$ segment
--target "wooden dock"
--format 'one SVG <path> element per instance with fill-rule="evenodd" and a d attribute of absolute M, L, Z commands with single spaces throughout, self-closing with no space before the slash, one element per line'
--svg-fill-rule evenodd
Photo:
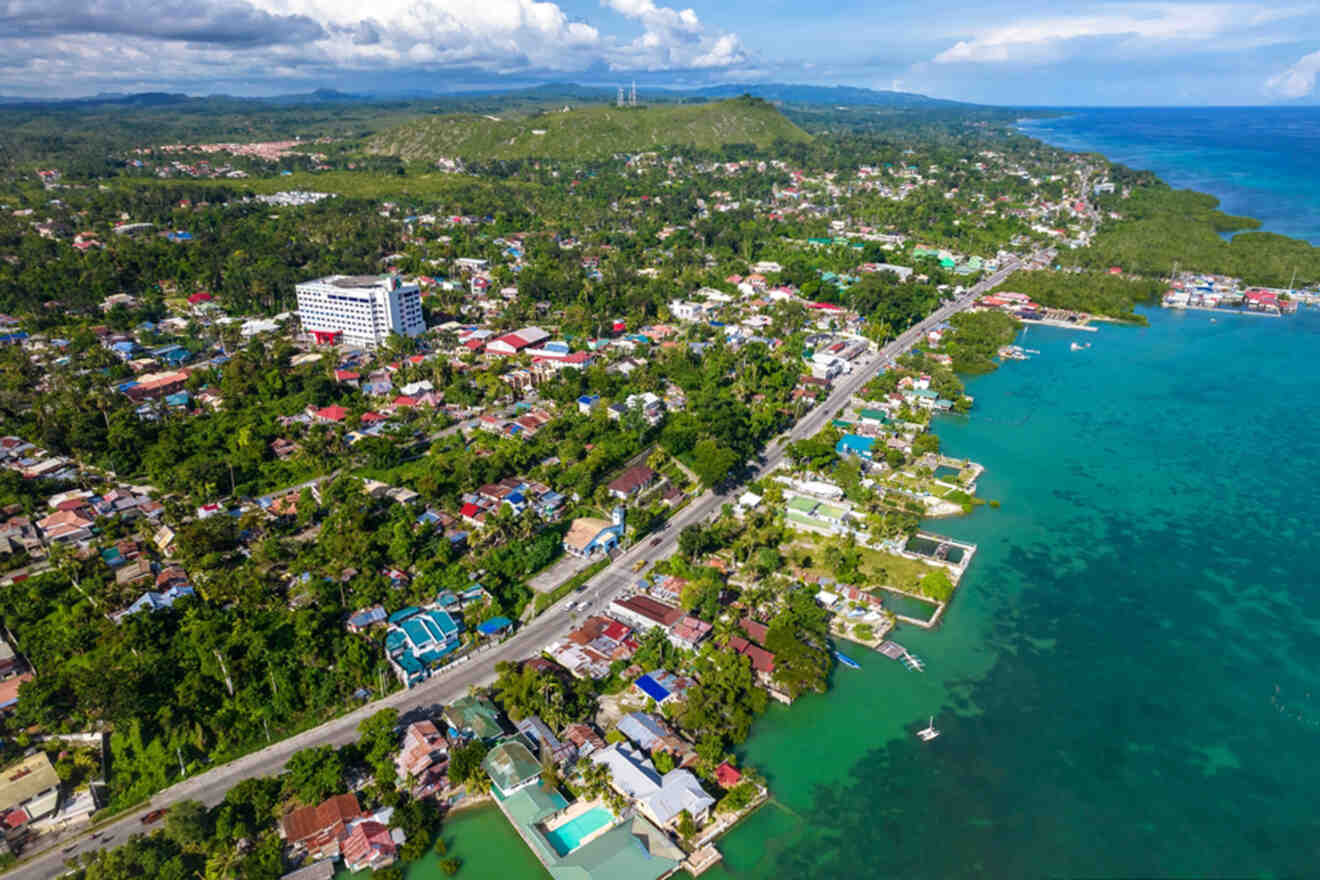
<path fill-rule="evenodd" d="M 902 662 L 909 670 L 924 671 L 924 663 L 917 657 L 908 652 L 906 648 L 890 640 L 886 640 L 876 649 L 883 655 L 891 659 Z"/>
<path fill-rule="evenodd" d="M 714 845 L 708 844 L 696 850 L 683 861 L 681 868 L 693 877 L 697 877 L 715 865 L 722 861 L 722 855 Z"/>

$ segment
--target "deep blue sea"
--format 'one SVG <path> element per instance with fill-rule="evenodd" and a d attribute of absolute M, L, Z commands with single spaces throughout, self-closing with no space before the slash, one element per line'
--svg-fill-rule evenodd
<path fill-rule="evenodd" d="M 1066 110 L 1061 117 L 1021 122 L 1020 130 L 1047 143 L 1070 150 L 1098 152 L 1131 168 L 1150 170 L 1175 187 L 1196 189 L 1219 197 L 1226 212 L 1261 219 L 1266 230 L 1304 239 L 1320 246 L 1320 107 L 1284 108 L 1109 108 Z"/>

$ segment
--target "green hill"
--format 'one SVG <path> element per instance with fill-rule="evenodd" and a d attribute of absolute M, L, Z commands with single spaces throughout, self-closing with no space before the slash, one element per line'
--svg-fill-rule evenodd
<path fill-rule="evenodd" d="M 599 158 L 622 152 L 634 152 L 676 146 L 710 149 L 736 143 L 768 146 L 776 140 L 805 141 L 811 137 L 780 114 L 774 107 L 758 99 L 738 99 L 692 105 L 661 105 L 630 108 L 594 105 L 513 118 L 498 118 L 474 115 L 444 115 L 415 120 L 370 138 L 368 152 L 398 156 L 410 160 L 433 160 L 442 156 L 474 159 L 511 158 Z"/>

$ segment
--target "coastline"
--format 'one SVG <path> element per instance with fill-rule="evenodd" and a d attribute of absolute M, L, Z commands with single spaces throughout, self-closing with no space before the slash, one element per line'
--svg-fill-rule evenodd
<path fill-rule="evenodd" d="M 1080 815 L 1089 815 L 1090 806 L 1073 806 L 1072 797 L 1081 798 L 1099 782 L 1094 765 L 1099 761 L 1136 760 L 1143 769 L 1153 762 L 1170 761 L 1197 767 L 1196 756 L 1163 718 L 1156 719 L 1157 733 L 1145 729 L 1152 721 L 1141 712 L 1135 719 L 1123 715 L 1119 723 L 1125 734 L 1140 744 L 1138 752 L 1120 749 L 1118 757 L 1100 751 L 1087 758 L 1070 746 L 1070 737 L 1095 734 L 1083 721 L 1065 722 L 1057 734 L 1036 726 L 1043 721 L 1042 714 L 1064 711 L 1059 700 L 1092 700 L 1075 691 L 1078 668 L 1092 662 L 1089 656 L 1067 661 L 1062 658 L 1095 649 L 1106 641 L 1101 632 L 1082 642 L 1094 624 L 1068 610 L 1075 603 L 1108 620 L 1128 619 L 1131 595 L 1145 595 L 1149 575 L 1139 566 L 1124 586 L 1110 579 L 1133 562 L 1139 543 L 1126 542 L 1120 555 L 1109 548 L 1115 538 L 1107 519 L 1089 527 L 1093 505 L 1127 511 L 1125 496 L 1109 488 L 1115 478 L 1095 469 L 1113 461 L 1112 438 L 1054 452 L 1048 478 L 1037 475 L 1031 462 L 1057 442 L 1039 414 L 1053 410 L 1031 393 L 1042 386 L 1042 376 L 1081 377 L 1082 384 L 1062 398 L 1057 390 L 1050 399 L 1055 408 L 1065 399 L 1076 409 L 1077 428 L 1090 424 L 1089 408 L 1100 407 L 1100 418 L 1109 420 L 1118 396 L 1108 368 L 1098 368 L 1094 360 L 1059 357 L 1039 359 L 1026 366 L 1029 372 L 1009 377 L 996 372 L 974 378 L 978 399 L 986 405 L 983 419 L 951 420 L 939 428 L 949 445 L 971 442 L 952 451 L 989 460 L 988 479 L 996 493 L 1018 501 L 996 516 L 977 515 L 958 521 L 957 532 L 982 545 L 988 557 L 970 578 L 957 615 L 947 618 L 941 632 L 928 635 L 909 628 L 901 638 L 931 661 L 928 674 L 913 677 L 893 663 L 874 668 L 868 651 L 862 674 L 842 669 L 832 678 L 830 692 L 800 714 L 811 715 L 810 723 L 776 711 L 760 720 L 744 749 L 748 759 L 765 768 L 771 785 L 792 816 L 768 810 L 722 842 L 727 867 L 716 876 L 746 878 L 785 876 L 805 863 L 789 854 L 794 851 L 822 852 L 820 877 L 842 877 L 841 865 L 853 865 L 855 877 L 874 875 L 856 870 L 859 847 L 847 844 L 851 838 L 875 847 L 883 841 L 890 847 L 891 870 L 904 876 L 953 876 L 959 873 L 933 867 L 944 862 L 931 856 L 919 841 L 930 842 L 930 835 L 910 830 L 952 808 L 955 801 L 981 785 L 1020 793 L 1038 782 L 1051 792 L 1044 801 L 1062 812 L 1057 821 L 1029 808 L 1035 822 L 1064 821 L 1075 824 Z M 1135 843 L 1152 839 L 1137 816 L 1125 818 L 1115 803 L 1147 783 L 1142 773 L 1126 774 L 1120 766 L 1118 777 L 1104 784 L 1111 789 L 1116 783 L 1121 794 L 1105 796 L 1105 828 L 1119 830 L 1118 855 L 1071 856 L 1075 861 L 1060 861 L 1064 854 L 1032 855 L 1011 830 L 1018 828 L 1010 804 L 1005 804 L 1008 813 L 986 807 L 985 829 L 950 829 L 946 823 L 934 821 L 941 837 L 953 835 L 946 845 L 961 853 L 975 840 L 981 841 L 987 855 L 985 863 L 1006 876 L 1049 872 L 1118 874 L 1130 872 L 1154 851 L 1163 854 L 1171 872 L 1204 870 L 1205 859 L 1194 849 L 1181 847 L 1180 827 L 1164 816 L 1158 828 L 1172 833 L 1146 848 Z M 1187 397 L 1178 379 L 1157 367 L 1195 347 L 1205 358 L 1246 332 L 1254 350 L 1271 348 L 1278 333 L 1294 339 L 1304 337 L 1302 329 L 1288 327 L 1293 322 L 1246 322 L 1237 332 L 1230 326 L 1196 322 L 1190 325 L 1159 309 L 1142 307 L 1152 325 L 1145 327 L 1128 325 L 1130 332 L 1104 334 L 1110 365 L 1122 365 L 1131 376 L 1147 376 L 1148 390 L 1184 409 L 1199 404 L 1200 396 Z M 1191 777 L 1179 776 L 1166 800 L 1180 809 L 1206 785 L 1242 785 L 1232 769 L 1245 760 L 1239 756 L 1203 780 L 1193 769 Z M 1036 729 L 1045 739 L 1039 746 L 1068 749 L 1066 761 L 1044 758 L 1042 774 L 1012 783 L 1008 781 L 1028 763 L 1042 761 L 1038 747 L 1016 746 L 1012 741 L 1024 729 Z M 1152 515 L 1160 508 L 1143 492 L 1132 497 L 1143 513 L 1144 529 L 1161 536 L 1177 526 L 1176 514 Z M 923 724 L 929 713 L 947 733 L 933 749 L 916 745 L 903 722 L 918 718 Z M 1223 637 L 1222 624 L 1212 618 L 1187 624 L 1196 648 L 1208 647 Z M 1176 469 L 1165 473 L 1158 482 L 1177 486 L 1203 477 L 1193 470 Z M 1031 439 L 1022 444 L 1017 414 L 1032 411 L 1036 412 Z M 1021 556 L 1020 548 L 1044 544 L 1053 548 L 1037 562 Z M 1189 568 L 1174 562 L 1173 576 L 1180 581 L 1199 575 L 1199 564 Z M 1234 866 L 1250 872 L 1241 860 L 1254 849 L 1248 841 L 1236 848 Z M 1047 494 L 1032 504 L 1021 503 L 1044 486 L 1057 485 L 1056 499 Z M 845 723 L 858 729 L 845 747 L 840 732 L 824 729 Z M 1189 514 L 1202 504 L 1199 493 L 1181 500 L 1179 510 Z M 1180 656 L 1188 649 L 1182 639 L 1160 651 L 1162 657 Z M 1140 669 L 1115 673 L 1126 686 L 1147 674 Z M 858 690 L 882 688 L 886 699 L 871 704 Z M 1048 700 L 1035 694 L 1043 677 L 1055 682 Z M 1112 389 L 1106 400 L 1092 402 L 1091 395 L 1097 384 Z M 1072 486 L 1059 480 L 1059 475 L 1078 467 L 1083 463 Z M 1162 547 L 1166 539 L 1181 549 L 1189 537 L 1149 539 Z M 1173 596 L 1148 597 L 1162 608 L 1169 602 L 1187 604 Z M 1075 508 L 1067 519 L 1076 519 L 1081 504 L 1080 525 L 1070 527 L 1060 511 Z M 1141 419 L 1132 419 L 1123 431 L 1142 432 Z M 1179 451 L 1180 457 L 1198 456 L 1201 444 Z M 1064 567 L 1070 591 L 1062 592 L 1064 572 L 1049 573 L 1054 566 Z M 1005 796 L 986 792 L 987 804 L 1001 804 Z M 1076 542 L 1089 535 L 1100 545 L 1092 549 Z M 1068 339 L 1066 333 L 1050 330 L 1052 344 Z M 1172 417 L 1161 423 L 1176 431 L 1183 420 Z M 1233 751 L 1241 757 L 1242 739 L 1234 737 Z M 1158 621 L 1142 624 L 1142 630 L 1160 630 Z M 1162 552 L 1154 548 L 1140 559 L 1153 560 Z M 1022 766 L 1005 762 L 1009 748 Z M 1222 731 L 1229 722 L 1214 720 L 1209 726 Z M 1068 674 L 1054 673 L 1052 666 L 1065 663 Z M 1196 706 L 1202 696 L 1176 701 Z M 1028 509 L 1039 504 L 1048 505 L 1040 514 Z M 995 674 L 1006 667 L 1018 670 L 1011 675 Z M 1256 867 L 1277 863 L 1268 855 Z M 1048 387 L 1066 387 L 1069 382 L 1049 382 Z M 1189 723 L 1199 729 L 1207 719 L 1198 719 Z M 993 743 L 989 752 L 981 752 L 985 740 Z M 999 460 L 1006 455 L 1018 463 L 1010 464 Z M 1036 597 L 1023 606 L 1023 594 Z M 1213 592 L 1217 597 L 1223 587 L 1216 582 Z M 825 826 L 830 817 L 847 817 Z M 1101 584 L 1110 585 L 1097 592 L 1088 592 Z M 1011 438 L 1016 448 L 1000 445 Z M 1231 806 L 1212 813 L 1232 813 Z M 1004 480 L 1005 490 L 993 485 Z M 1115 604 L 1112 593 L 1122 598 Z M 1080 825 L 1068 824 L 1074 832 Z"/>
<path fill-rule="evenodd" d="M 1320 247 L 1320 202 L 1312 183 L 1320 166 L 1308 143 L 1304 122 L 1314 126 L 1319 107 L 1268 107 L 1252 108 L 1128 108 L 1110 107 L 1070 108 L 1053 117 L 1020 119 L 1013 124 L 1016 133 L 1045 145 L 1072 153 L 1103 155 L 1108 161 L 1134 169 L 1148 171 L 1173 188 L 1214 196 L 1225 213 L 1258 221 L 1259 229 Z M 1222 114 L 1232 114 L 1244 121 L 1243 131 L 1231 137 L 1214 128 Z M 1132 135 L 1130 120 L 1140 121 L 1142 135 Z M 1268 126 L 1255 120 L 1276 118 L 1280 123 Z M 1195 139 L 1201 128 L 1208 132 L 1201 143 Z"/>

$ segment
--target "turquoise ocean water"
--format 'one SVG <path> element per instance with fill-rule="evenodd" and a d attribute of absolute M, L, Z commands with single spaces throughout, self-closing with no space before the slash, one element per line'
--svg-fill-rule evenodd
<path fill-rule="evenodd" d="M 1314 563 L 1320 495 L 1311 477 L 1320 447 L 1320 410 L 1315 407 L 1320 314 L 1310 309 L 1292 320 L 1154 311 L 1148 329 L 1108 327 L 1086 337 L 1092 349 L 1071 353 L 1069 331 L 1032 327 L 1023 343 L 1042 355 L 969 382 L 978 407 L 968 419 L 947 418 L 938 429 L 948 451 L 986 463 L 982 494 L 1003 504 L 936 527 L 981 547 L 940 631 L 901 630 L 895 637 L 928 661 L 928 672 L 914 673 L 871 653 L 862 672 L 837 671 L 832 694 L 771 710 L 747 745 L 744 760 L 765 767 L 777 800 L 726 838 L 727 877 L 1304 876 L 1316 872 L 1315 749 L 1320 740 L 1320 582 Z M 912 734 L 932 713 L 944 735 L 927 745 Z"/>
<path fill-rule="evenodd" d="M 1050 119 L 1025 121 L 1018 126 L 1024 133 L 1064 149 L 1096 152 L 1133 168 L 1151 170 L 1173 186 L 1207 192 L 1219 197 L 1225 212 L 1259 218 L 1267 230 L 1320 243 L 1320 107 L 1263 108 L 1097 108 L 1062 111 L 1064 115 Z"/>

